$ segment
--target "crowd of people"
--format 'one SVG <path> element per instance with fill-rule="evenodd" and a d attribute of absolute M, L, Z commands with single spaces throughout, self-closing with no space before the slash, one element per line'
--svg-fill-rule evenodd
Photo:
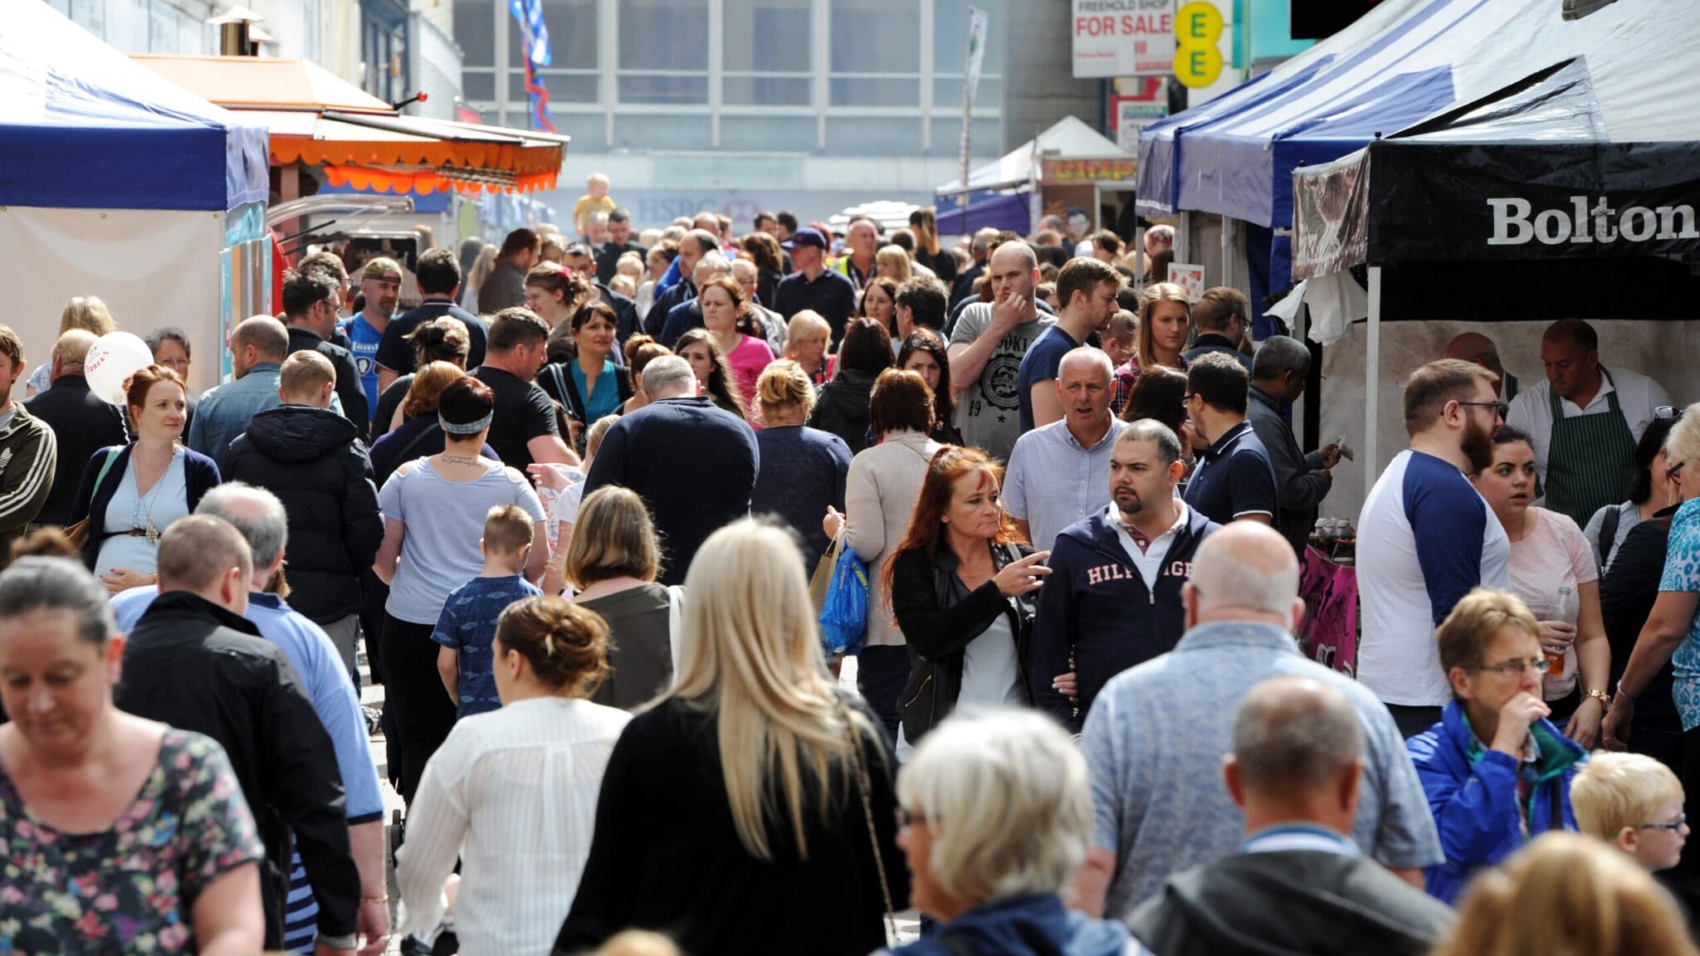
<path fill-rule="evenodd" d="M 1290 421 L 1316 360 L 1309 345 L 1278 333 L 1252 344 L 1253 304 L 1232 287 L 1192 295 L 1164 280 L 1169 228 L 1149 228 L 1137 259 L 1113 232 L 1081 237 L 1051 216 L 1031 238 L 986 229 L 948 248 L 926 209 L 892 232 L 865 218 L 834 230 L 763 212 L 746 236 L 712 213 L 640 233 L 594 176 L 568 234 L 527 229 L 403 260 L 313 252 L 288 271 L 279 316 L 249 317 L 230 331 L 231 380 L 194 394 L 189 336 L 171 326 L 148 331 L 153 358 L 109 404 L 82 375 L 91 346 L 119 324 L 96 297 L 70 301 L 51 358 L 11 397 L 28 367 L 17 335 L 0 325 L 0 539 L 14 555 L 0 583 L 0 810 L 10 857 L 0 887 L 0 952 L 383 952 L 393 931 L 410 954 L 717 954 L 790 950 L 854 956 L 1547 952 L 1561 939 L 1602 941 L 1588 952 L 1697 953 L 1682 915 L 1700 897 L 1685 811 L 1700 779 L 1700 512 L 1685 503 L 1683 466 L 1700 455 L 1700 411 L 1680 409 L 1646 376 L 1602 365 L 1593 327 L 1561 319 L 1542 337 L 1543 380 L 1519 391 L 1486 335 L 1461 334 L 1405 383 L 1408 443 L 1371 490 L 1356 524 L 1363 624 L 1356 680 L 1300 653 L 1302 558 L 1344 449 L 1302 445 Z M 861 561 L 867 587 L 852 681 L 819 636 L 824 580 L 841 553 Z M 383 788 L 367 737 L 380 726 L 406 821 L 386 834 Z M 384 690 L 381 714 L 360 707 L 360 649 Z M 923 916 L 920 939 L 898 941 L 893 918 L 912 906 Z"/>

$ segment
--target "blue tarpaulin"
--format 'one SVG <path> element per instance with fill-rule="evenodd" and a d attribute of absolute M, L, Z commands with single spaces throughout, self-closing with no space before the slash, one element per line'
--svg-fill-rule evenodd
<path fill-rule="evenodd" d="M 982 228 L 1005 230 L 1026 234 L 1031 228 L 1029 192 L 975 196 L 965 209 L 959 206 L 940 210 L 936 215 L 937 232 L 941 235 L 966 235 Z"/>
<path fill-rule="evenodd" d="M 265 202 L 268 195 L 268 130 L 248 124 L 157 75 L 39 1 L 7 4 L 5 28 L 0 30 L 0 205 L 35 207 L 194 210 L 226 211 L 250 202 Z"/>

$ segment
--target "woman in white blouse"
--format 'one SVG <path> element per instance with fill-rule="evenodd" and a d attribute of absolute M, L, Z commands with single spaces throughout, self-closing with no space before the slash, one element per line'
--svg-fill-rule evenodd
<path fill-rule="evenodd" d="M 428 764 L 409 814 L 405 845 L 397 852 L 397 878 L 403 902 L 402 934 L 428 935 L 441 923 L 446 907 L 445 884 L 459 858 L 462 875 L 454 908 L 455 930 L 463 956 L 546 956 L 573 901 L 589 850 L 601 782 L 613 745 L 630 718 L 627 713 L 585 700 L 607 673 L 608 630 L 598 615 L 559 597 L 531 597 L 509 606 L 500 617 L 493 647 L 495 680 L 503 708 L 460 721 Z"/>

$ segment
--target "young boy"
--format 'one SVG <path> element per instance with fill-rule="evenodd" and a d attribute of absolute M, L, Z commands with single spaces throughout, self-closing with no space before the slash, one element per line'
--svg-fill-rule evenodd
<path fill-rule="evenodd" d="M 598 172 L 590 175 L 587 179 L 587 194 L 578 199 L 573 210 L 573 224 L 576 234 L 579 239 L 588 241 L 590 217 L 593 212 L 611 213 L 616 207 L 616 202 L 607 195 L 611 184 L 608 175 Z"/>
<path fill-rule="evenodd" d="M 1684 790 L 1676 774 L 1659 761 L 1642 754 L 1594 753 L 1572 781 L 1571 802 L 1579 830 L 1612 843 L 1631 856 L 1648 871 L 1666 870 L 1677 864 L 1689 830 L 1684 814 Z"/>
<path fill-rule="evenodd" d="M 431 638 L 439 644 L 438 669 L 448 694 L 458 704 L 457 719 L 493 710 L 501 706 L 493 675 L 493 642 L 499 616 L 510 604 L 529 596 L 542 595 L 541 590 L 521 577 L 533 539 L 533 520 L 514 504 L 491 507 L 479 545 L 485 561 L 481 575 L 450 593 Z"/>

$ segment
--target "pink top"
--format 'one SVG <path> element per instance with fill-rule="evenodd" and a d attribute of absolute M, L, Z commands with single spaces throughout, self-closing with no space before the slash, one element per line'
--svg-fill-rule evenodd
<path fill-rule="evenodd" d="M 727 361 L 740 394 L 747 408 L 752 409 L 752 417 L 757 407 L 756 398 L 757 382 L 763 370 L 774 361 L 773 352 L 764 340 L 746 335 L 740 335 L 740 344 L 727 355 Z"/>
<path fill-rule="evenodd" d="M 1580 528 L 1566 515 L 1540 507 L 1531 507 L 1536 520 L 1534 529 L 1523 539 L 1511 543 L 1509 569 L 1513 592 L 1527 605 L 1537 620 L 1560 620 L 1576 625 L 1579 612 L 1578 585 L 1598 581 L 1599 575 L 1592 552 Z M 1563 675 L 1548 675 L 1544 680 L 1544 695 L 1549 701 L 1567 696 L 1576 686 L 1577 668 L 1575 650 L 1566 652 Z M 1560 588 L 1568 588 L 1570 595 L 1565 607 L 1561 607 Z"/>

